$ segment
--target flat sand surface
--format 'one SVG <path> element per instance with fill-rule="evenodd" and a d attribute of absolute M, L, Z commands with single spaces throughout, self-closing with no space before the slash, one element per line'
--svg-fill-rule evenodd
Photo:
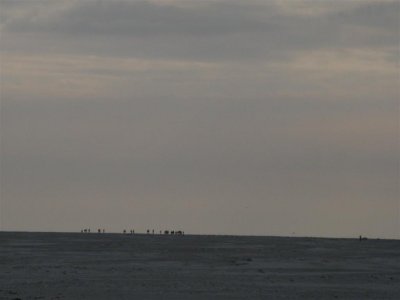
<path fill-rule="evenodd" d="M 183 236 L 61 233 L 21 233 L 1 232 L 0 237 L 0 299 L 400 299 L 400 240 L 386 240 L 328 239 L 308 238 L 215 236 L 203 236 L 187 235 Z"/>

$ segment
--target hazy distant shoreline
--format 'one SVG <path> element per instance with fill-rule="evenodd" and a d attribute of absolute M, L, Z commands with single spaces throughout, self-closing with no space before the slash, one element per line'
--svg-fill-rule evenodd
<path fill-rule="evenodd" d="M 233 234 L 211 233 L 185 233 L 186 236 L 211 237 L 223 237 L 264 238 L 287 238 L 314 239 L 323 239 L 346 240 L 351 240 L 355 239 L 358 240 L 360 236 L 353 236 L 355 237 L 347 236 L 342 237 L 334 236 L 319 236 L 297 235 L 269 235 Z M 1 231 L 0 229 L 0 235 L 3 233 L 28 234 L 83 234 L 98 235 L 102 234 L 111 235 L 125 235 L 130 236 L 131 234 L 129 232 L 125 233 L 117 231 L 108 231 L 104 233 L 99 233 L 95 231 L 88 233 L 82 233 L 78 231 L 35 231 L 5 230 Z M 400 238 L 375 237 L 361 236 L 369 240 L 377 240 L 396 241 L 400 241 Z M 155 233 L 155 234 L 143 232 L 136 232 L 132 235 L 141 236 L 147 236 L 151 235 L 156 236 L 165 236 L 165 233 Z"/>

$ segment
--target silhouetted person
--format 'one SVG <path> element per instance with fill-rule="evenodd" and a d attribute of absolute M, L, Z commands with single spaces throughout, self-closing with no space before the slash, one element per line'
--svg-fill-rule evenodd
<path fill-rule="evenodd" d="M 123 233 L 124 234 L 126 234 L 126 230 L 124 228 Z"/>

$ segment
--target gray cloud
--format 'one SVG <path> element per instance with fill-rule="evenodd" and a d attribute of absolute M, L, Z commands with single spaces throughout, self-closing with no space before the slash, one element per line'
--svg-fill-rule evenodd
<path fill-rule="evenodd" d="M 1 193 L 2 225 L 4 229 L 75 230 L 83 226 L 102 226 L 114 231 L 130 226 L 143 230 L 150 226 L 162 228 L 180 226 L 191 233 L 290 234 L 350 236 L 362 234 L 394 238 L 398 233 L 398 114 L 398 1 L 341 1 L 337 2 L 305 1 L 84 1 L 4 1 L 0 3 L 1 37 Z"/>
<path fill-rule="evenodd" d="M 3 28 L 7 39 L 8 32 L 17 34 L 4 49 L 11 51 L 14 43 L 20 48 L 20 43 L 29 41 L 24 34 L 37 33 L 36 41 L 30 41 L 30 47 L 40 52 L 46 51 L 90 53 L 101 55 L 118 55 L 140 57 L 209 60 L 229 59 L 234 60 L 269 58 L 283 56 L 285 59 L 295 51 L 307 51 L 321 48 L 386 47 L 396 47 L 398 23 L 396 11 L 398 7 L 397 2 L 360 4 L 352 9 L 305 16 L 293 14 L 289 15 L 282 14 L 277 4 L 273 1 L 262 5 L 256 2 L 243 4 L 239 1 L 218 1 L 206 2 L 201 5 L 179 6 L 171 4 L 163 5 L 145 1 L 98 1 L 76 2 L 72 5 L 36 1 L 26 13 L 14 13 L 14 17 L 5 17 Z M 68 47 L 72 38 L 75 48 Z M 48 12 L 47 5 L 55 8 Z"/>

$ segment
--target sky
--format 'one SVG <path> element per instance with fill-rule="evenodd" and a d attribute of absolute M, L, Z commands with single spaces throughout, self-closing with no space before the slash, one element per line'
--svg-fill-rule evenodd
<path fill-rule="evenodd" d="M 328 1 L 232 0 L 102 0 L 77 1 L 73 0 L 0 0 L 0 95 L 1 173 L 0 230 L 43 231 L 80 231 L 83 227 L 118 232 L 132 228 L 137 231 L 175 229 L 189 233 L 216 234 L 350 237 L 362 235 L 371 237 L 400 238 L 399 113 L 399 64 L 400 2 L 379 0 Z"/>

